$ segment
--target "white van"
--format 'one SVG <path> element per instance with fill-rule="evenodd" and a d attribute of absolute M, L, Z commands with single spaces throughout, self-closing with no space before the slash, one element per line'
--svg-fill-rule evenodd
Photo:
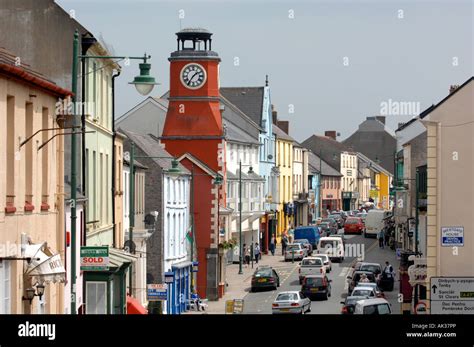
<path fill-rule="evenodd" d="M 369 210 L 365 222 L 365 227 L 364 237 L 372 236 L 377 237 L 377 235 L 384 227 L 384 219 L 391 216 L 392 212 L 378 209 L 372 209 L 374 210 Z"/>
<path fill-rule="evenodd" d="M 344 260 L 344 256 L 345 252 L 344 249 L 344 245 L 340 237 L 320 237 L 318 244 L 318 253 L 327 254 L 331 260 L 331 261 L 336 259 L 340 262 Z"/>

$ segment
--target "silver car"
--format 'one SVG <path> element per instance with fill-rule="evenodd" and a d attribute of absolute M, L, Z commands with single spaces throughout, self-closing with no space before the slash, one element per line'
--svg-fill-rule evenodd
<path fill-rule="evenodd" d="M 288 244 L 288 245 L 285 251 L 284 258 L 285 261 L 297 260 L 301 260 L 307 256 L 308 254 L 307 249 L 303 247 L 303 245 L 299 243 L 296 243 L 292 244 Z"/>
<path fill-rule="evenodd" d="M 301 291 L 286 291 L 278 294 L 278 295 L 272 305 L 272 314 L 304 314 L 311 311 L 311 303 L 310 299 L 305 296 Z"/>
<path fill-rule="evenodd" d="M 328 273 L 331 272 L 332 268 L 332 263 L 328 255 L 324 254 L 315 254 L 312 256 L 321 258 L 326 269 L 327 274 Z"/>

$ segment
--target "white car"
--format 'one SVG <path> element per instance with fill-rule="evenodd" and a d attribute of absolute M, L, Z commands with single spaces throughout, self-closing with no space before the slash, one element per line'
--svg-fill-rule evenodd
<path fill-rule="evenodd" d="M 332 269 L 332 263 L 328 255 L 324 254 L 314 254 L 311 256 L 321 258 L 325 267 L 327 273 L 330 273 Z"/>
<path fill-rule="evenodd" d="M 359 281 L 359 285 L 356 287 L 354 289 L 350 295 L 351 296 L 360 296 L 372 298 L 376 298 L 378 296 L 374 287 L 364 286 L 364 283 L 360 283 Z"/>
<path fill-rule="evenodd" d="M 369 315 L 373 314 L 376 315 L 387 314 L 391 314 L 392 312 L 390 303 L 386 300 L 382 298 L 376 298 L 372 299 L 364 299 L 356 302 L 355 308 L 354 310 L 354 314 L 360 314 Z"/>
<path fill-rule="evenodd" d="M 272 314 L 304 314 L 311 311 L 311 303 L 310 299 L 305 296 L 301 291 L 288 291 L 279 293 L 272 305 Z"/>
<path fill-rule="evenodd" d="M 344 250 L 344 245 L 343 241 L 340 237 L 336 237 L 320 237 L 318 245 L 318 253 L 323 253 L 328 255 L 331 260 L 336 259 L 340 262 L 344 260 L 345 251 Z"/>
<path fill-rule="evenodd" d="M 305 277 L 309 275 L 326 275 L 326 270 L 325 266 L 321 257 L 316 257 L 310 256 L 312 257 L 305 257 L 301 262 L 299 268 L 299 284 L 302 284 Z"/>

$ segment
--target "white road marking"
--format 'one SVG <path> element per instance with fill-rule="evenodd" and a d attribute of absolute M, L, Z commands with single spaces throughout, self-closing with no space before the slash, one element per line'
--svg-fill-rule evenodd
<path fill-rule="evenodd" d="M 344 277 L 347 276 L 348 270 L 349 272 L 349 267 L 344 267 L 340 274 L 339 275 L 340 277 Z"/>

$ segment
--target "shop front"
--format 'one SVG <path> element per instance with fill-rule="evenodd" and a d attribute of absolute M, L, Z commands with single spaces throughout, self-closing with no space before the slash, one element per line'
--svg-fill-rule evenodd
<path fill-rule="evenodd" d="M 165 281 L 168 285 L 168 299 L 166 303 L 167 307 L 167 312 L 170 314 L 180 314 L 186 311 L 186 304 L 191 296 L 190 288 L 191 286 L 191 282 L 192 262 L 187 261 L 175 264 L 173 264 L 170 271 L 165 274 Z"/>

